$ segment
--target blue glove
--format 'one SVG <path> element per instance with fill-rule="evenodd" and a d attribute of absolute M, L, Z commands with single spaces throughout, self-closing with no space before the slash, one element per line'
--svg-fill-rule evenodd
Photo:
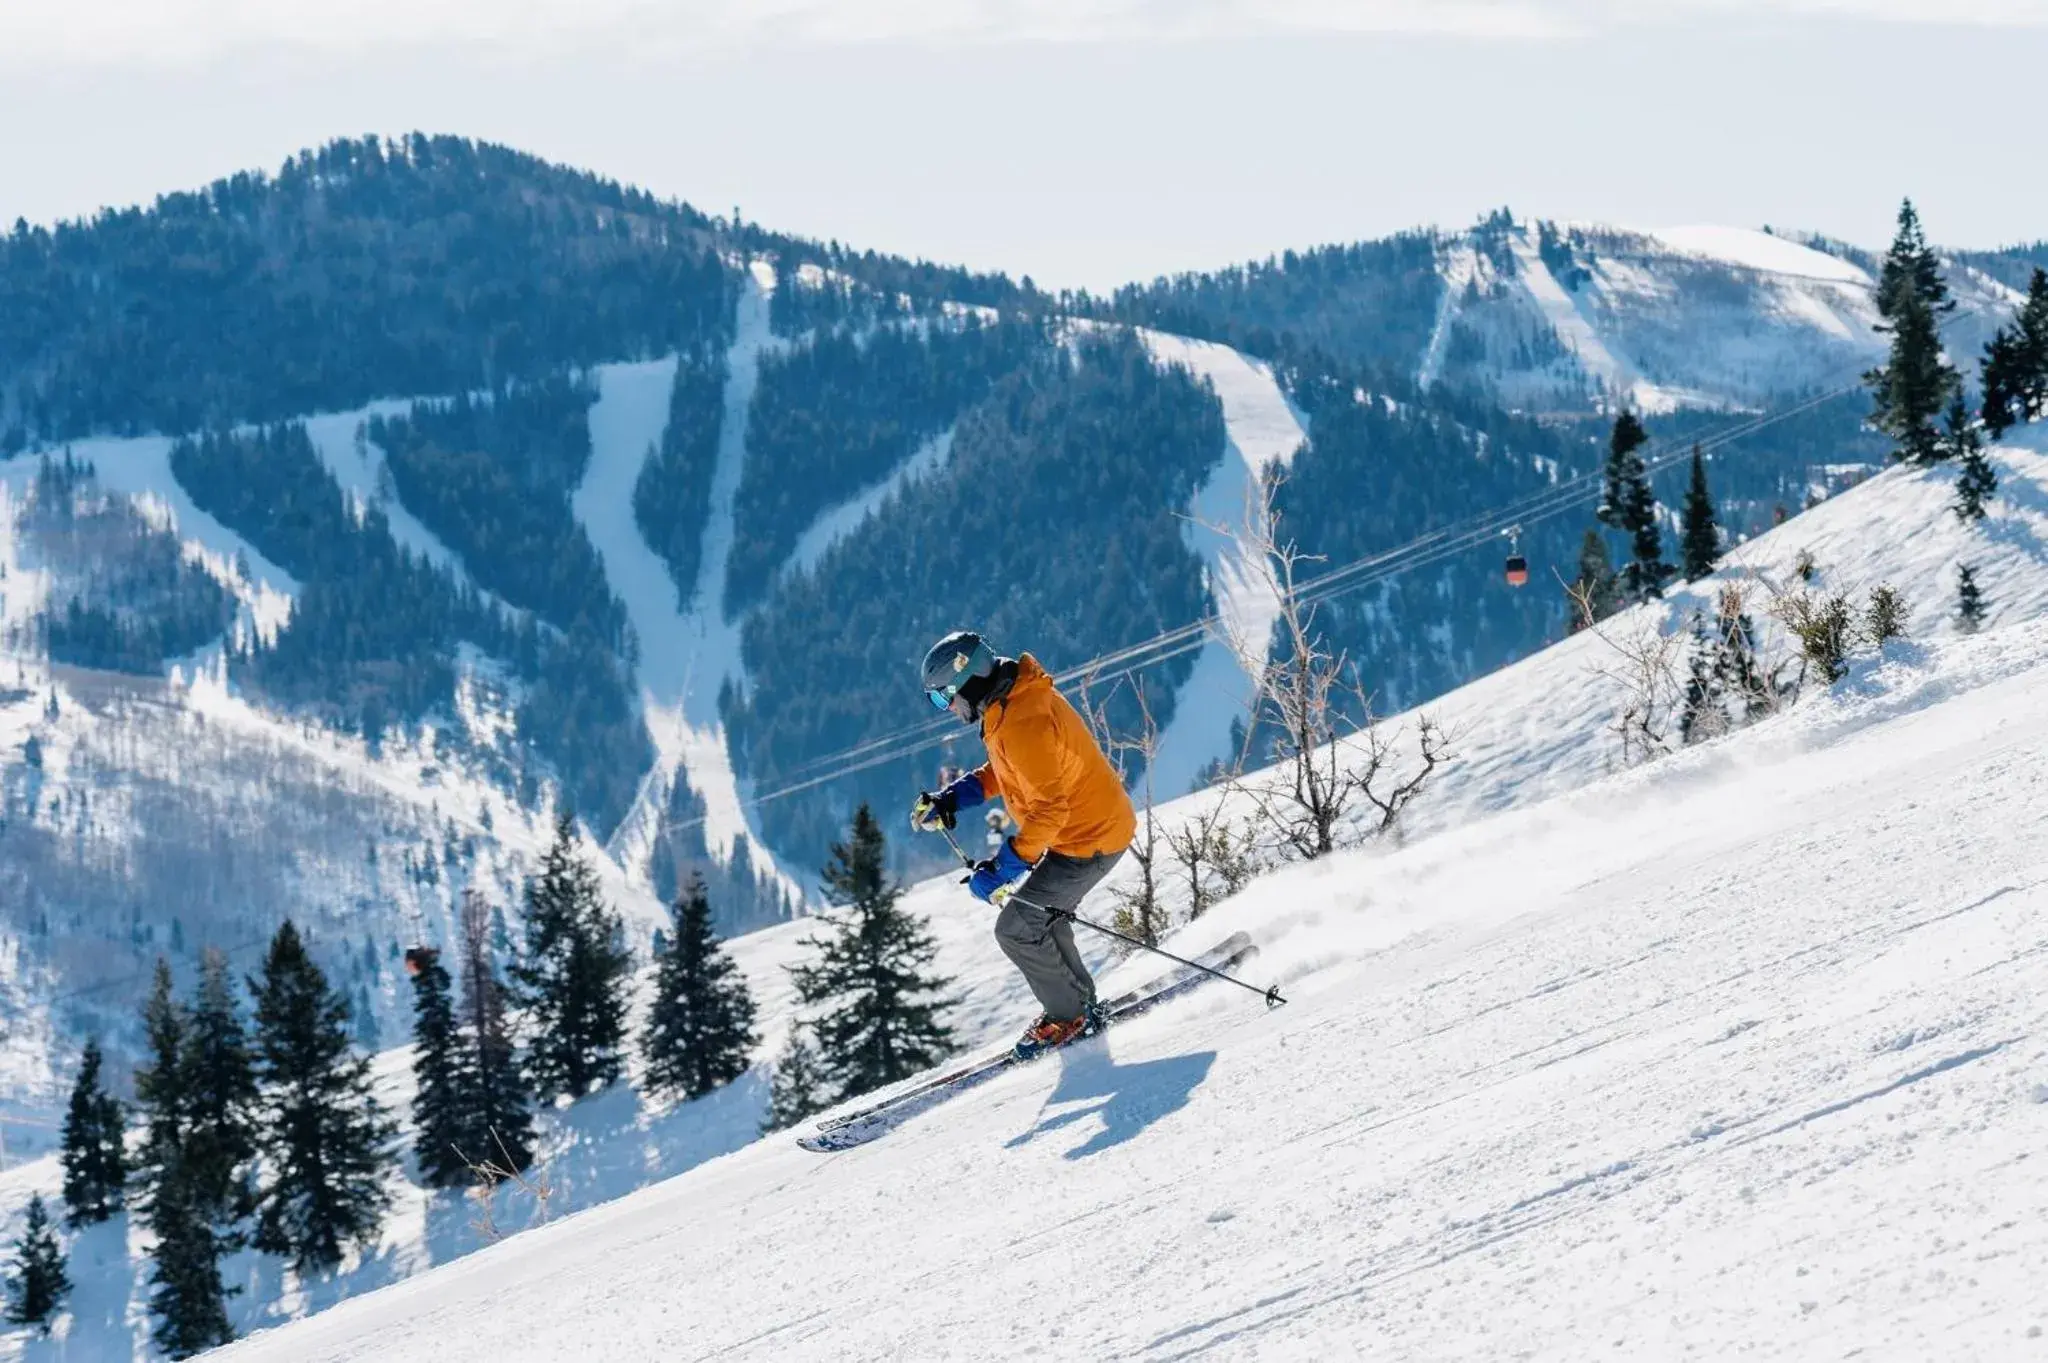
<path fill-rule="evenodd" d="M 969 890 L 979 899 L 987 903 L 1001 889 L 1027 875 L 1032 868 L 1016 851 L 1011 840 L 1005 839 L 995 855 L 978 863 L 969 879 Z"/>

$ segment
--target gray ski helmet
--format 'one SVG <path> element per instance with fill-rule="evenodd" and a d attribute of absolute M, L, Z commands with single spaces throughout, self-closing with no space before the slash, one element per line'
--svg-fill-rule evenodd
<path fill-rule="evenodd" d="M 978 716 L 981 702 L 985 699 L 996 668 L 996 655 L 979 635 L 970 631 L 955 631 L 935 643 L 926 654 L 921 671 L 925 693 L 936 710 L 950 710 L 956 697 L 965 701 L 971 716 Z"/>

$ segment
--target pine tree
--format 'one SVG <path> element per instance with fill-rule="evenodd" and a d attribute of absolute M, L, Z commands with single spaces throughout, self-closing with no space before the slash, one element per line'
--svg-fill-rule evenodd
<path fill-rule="evenodd" d="M 173 998 L 171 973 L 167 961 L 160 957 L 156 963 L 151 990 L 142 1010 L 148 1061 L 135 1072 L 136 1097 L 143 1113 L 144 1138 L 134 1164 L 135 1175 L 143 1193 L 143 1210 L 150 1213 L 158 1182 L 181 1158 L 187 1119 L 183 1064 L 189 1020 L 188 1012 Z"/>
<path fill-rule="evenodd" d="M 1604 537 L 1598 529 L 1589 528 L 1584 536 L 1579 557 L 1579 572 L 1572 586 L 1573 614 L 1571 628 L 1575 631 L 1611 616 L 1619 605 L 1617 580 L 1613 570 Z"/>
<path fill-rule="evenodd" d="M 494 942 L 500 917 L 480 894 L 466 892 L 460 922 L 462 937 L 462 997 L 460 1015 L 465 1056 L 462 1070 L 468 1085 L 462 1114 L 464 1151 L 508 1175 L 525 1170 L 534 1161 L 532 1097 L 520 1067 L 507 1018 L 506 989 L 496 974 Z"/>
<path fill-rule="evenodd" d="M 1696 444 L 1692 453 L 1690 480 L 1682 509 L 1681 573 L 1688 582 L 1695 581 L 1714 572 L 1720 556 L 1719 529 L 1705 474 L 1703 454 Z"/>
<path fill-rule="evenodd" d="M 120 1102 L 99 1087 L 103 1056 L 97 1040 L 88 1040 L 83 1051 L 79 1073 L 72 1091 L 63 1130 L 62 1163 L 64 1171 L 63 1195 L 68 1209 L 67 1222 L 74 1227 L 104 1222 L 123 1206 L 126 1179 L 125 1118 Z"/>
<path fill-rule="evenodd" d="M 785 1129 L 830 1106 L 831 1100 L 826 1091 L 828 1081 L 816 1046 L 800 1028 L 793 1031 L 784 1051 L 775 1064 L 772 1078 L 769 1110 L 763 1125 L 764 1132 Z"/>
<path fill-rule="evenodd" d="M 1623 411 L 1616 420 L 1610 438 L 1610 448 L 1603 472 L 1603 496 L 1595 517 L 1602 525 L 1627 534 L 1631 529 L 1627 516 L 1628 490 L 1632 480 L 1642 472 L 1642 461 L 1633 453 L 1648 441 L 1647 431 L 1633 412 Z"/>
<path fill-rule="evenodd" d="M 1663 561 L 1657 503 L 1639 449 L 1648 442 L 1648 434 L 1635 414 L 1626 411 L 1617 418 L 1611 435 L 1609 455 L 1605 470 L 1605 493 L 1596 518 L 1630 537 L 1631 559 L 1621 568 L 1620 595 L 1630 603 L 1661 596 L 1662 583 L 1671 575 L 1671 567 Z"/>
<path fill-rule="evenodd" d="M 541 875 L 529 883 L 526 894 L 525 950 L 510 972 L 520 988 L 532 1033 L 527 1064 L 535 1088 L 545 1101 L 566 1093 L 573 1099 L 617 1080 L 622 1070 L 621 1049 L 626 1037 L 627 979 L 632 959 L 623 944 L 623 926 L 604 902 L 595 870 L 576 849 L 571 820 L 565 816 L 558 825 L 555 841 L 544 858 Z"/>
<path fill-rule="evenodd" d="M 1969 565 L 1959 565 L 1957 620 L 1960 632 L 1972 634 L 1980 629 L 1988 610 L 1988 605 Z"/>
<path fill-rule="evenodd" d="M 642 1042 L 646 1089 L 695 1099 L 745 1073 L 757 1038 L 753 1030 L 755 1007 L 742 976 L 715 936 L 707 892 L 701 877 L 694 874 L 673 909 L 674 936 L 657 961 L 654 996 Z"/>
<path fill-rule="evenodd" d="M 186 1196 L 183 1183 L 174 1165 L 158 1188 L 152 1220 L 157 1239 L 152 1254 L 150 1309 L 159 1317 L 151 1336 L 157 1348 L 171 1359 L 182 1359 L 231 1342 L 235 1337 L 226 1313 L 227 1295 L 218 1264 L 224 1247 L 207 1215 Z"/>
<path fill-rule="evenodd" d="M 407 964 L 412 973 L 415 1018 L 413 1068 L 417 1087 L 412 1107 L 416 1159 L 423 1179 L 431 1186 L 444 1187 L 467 1183 L 471 1177 L 468 1163 L 461 1153 L 465 1136 L 463 1120 L 468 1078 L 462 1071 L 461 1045 L 456 1033 L 449 976 L 436 951 L 422 947 L 408 953 Z"/>
<path fill-rule="evenodd" d="M 375 1012 L 373 998 L 367 985 L 359 986 L 352 1008 L 355 1024 L 353 1036 L 356 1045 L 362 1050 L 373 1053 L 381 1049 L 382 1033 Z"/>
<path fill-rule="evenodd" d="M 1693 641 L 1689 654 L 1688 674 L 1679 721 L 1681 743 L 1687 746 L 1718 736 L 1726 731 L 1727 725 L 1717 673 L 1718 651 L 1702 623 L 1695 619 Z"/>
<path fill-rule="evenodd" d="M 72 1287 L 66 1271 L 64 1252 L 55 1237 L 41 1194 L 33 1194 L 28 1206 L 23 1234 L 17 1242 L 13 1276 L 8 1283 L 7 1319 L 12 1323 L 39 1326 L 43 1334 L 48 1335 L 51 1321 Z"/>
<path fill-rule="evenodd" d="M 1741 707 L 1734 721 L 1745 725 L 1763 717 L 1775 706 L 1777 695 L 1772 682 L 1761 670 L 1756 651 L 1756 632 L 1750 616 L 1746 613 L 1742 588 L 1732 584 L 1723 588 L 1719 600 L 1715 625 L 1716 643 L 1716 680 L 1725 705 L 1731 699 Z"/>
<path fill-rule="evenodd" d="M 376 1238 L 387 1199 L 382 1180 L 390 1162 L 391 1127 L 371 1091 L 370 1062 L 351 1048 L 349 1006 L 309 957 L 293 923 L 286 921 L 271 941 L 260 982 L 255 982 L 258 1071 L 264 1118 L 261 1135 L 267 1181 L 261 1193 L 256 1246 L 267 1252 L 290 1255 L 301 1270 L 329 1268 L 340 1261 L 346 1243 L 368 1244 Z"/>
<path fill-rule="evenodd" d="M 1960 390 L 1953 396 L 1947 416 L 1949 446 L 1960 464 L 1952 509 L 1965 524 L 1982 520 L 1986 513 L 1985 504 L 1997 491 L 1997 478 L 1977 431 L 1969 419 Z"/>
<path fill-rule="evenodd" d="M 855 812 L 849 842 L 835 845 L 823 876 L 827 890 L 842 911 L 824 917 L 830 935 L 804 941 L 819 954 L 815 963 L 790 968 L 800 1003 L 824 1010 L 815 1025 L 832 1102 L 893 1083 L 926 1069 L 951 1051 L 952 1035 L 939 1019 L 946 981 L 926 972 L 937 950 L 923 924 L 900 909 L 901 887 L 887 878 L 885 837 L 865 803 Z"/>
<path fill-rule="evenodd" d="M 2048 271 L 2037 267 L 2033 272 L 2026 300 L 2012 326 L 2001 328 L 1987 346 L 1981 376 L 1983 390 L 1982 417 L 1991 439 L 1999 439 L 2010 426 L 2033 419 L 2048 410 Z"/>
<path fill-rule="evenodd" d="M 181 1084 L 184 1100 L 183 1170 L 192 1207 L 220 1228 L 247 1217 L 254 1208 L 247 1168 L 255 1153 L 256 1082 L 245 1029 L 236 1001 L 224 954 L 210 947 L 202 957 L 200 978 L 181 1052 Z M 231 1248 L 239 1237 L 230 1233 L 227 1238 Z"/>
<path fill-rule="evenodd" d="M 1658 506 L 1646 475 L 1638 477 L 1630 489 L 1629 516 L 1632 523 L 1632 558 L 1623 568 L 1623 589 L 1630 599 L 1638 601 L 1661 597 L 1663 584 L 1672 574 L 1671 566 L 1663 561 Z"/>
<path fill-rule="evenodd" d="M 1923 465 L 1938 462 L 1948 451 L 1934 423 L 1960 385 L 1959 376 L 1943 355 L 1939 332 L 1940 318 L 1954 309 L 1933 250 L 1927 245 L 1916 213 L 1909 199 L 1900 208 L 1898 231 L 1883 266 L 1876 302 L 1885 321 L 1878 329 L 1892 336 L 1887 364 L 1864 375 L 1873 393 L 1873 425 L 1894 439 L 1893 459 Z"/>

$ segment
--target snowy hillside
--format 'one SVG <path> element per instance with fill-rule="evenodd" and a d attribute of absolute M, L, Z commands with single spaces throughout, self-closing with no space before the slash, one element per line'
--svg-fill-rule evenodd
<path fill-rule="evenodd" d="M 57 1081 L 84 1035 L 106 1033 L 118 1065 L 132 1020 L 132 984 L 159 952 L 181 961 L 205 944 L 252 952 L 285 915 L 309 930 L 329 961 L 351 963 L 348 984 L 367 1036 L 402 1037 L 408 1007 L 393 968 L 400 942 L 446 940 L 463 890 L 475 887 L 509 912 L 553 822 L 555 800 L 522 787 L 512 681 L 494 659 L 463 653 L 453 707 L 410 734 L 395 729 L 370 743 L 307 716 L 280 714 L 226 681 L 223 647 L 272 638 L 290 617 L 301 583 L 195 503 L 171 467 L 169 437 L 86 440 L 0 462 L 0 863 L 0 927 L 19 933 L 0 993 L 10 1020 L 4 1113 L 16 1152 L 47 1146 L 63 1094 Z M 738 666 L 735 626 L 675 612 L 673 591 L 633 519 L 633 485 L 668 416 L 670 362 L 600 367 L 590 416 L 592 464 L 575 503 L 638 636 L 641 715 L 660 756 L 601 867 L 637 942 L 667 921 L 650 872 L 679 778 L 686 775 L 708 808 L 704 841 L 712 856 L 729 863 L 749 825 L 717 713 L 718 690 Z M 154 535 L 217 586 L 233 607 L 226 630 L 158 677 L 52 664 L 34 644 L 36 624 L 70 602 L 107 607 L 109 569 Z M 364 424 L 412 406 L 391 400 L 306 420 L 312 450 L 357 509 L 376 507 L 397 543 L 469 590 L 476 587 L 461 558 L 403 505 Z M 93 530 L 43 542 L 29 529 L 37 480 L 53 452 L 92 468 L 86 495 L 106 502 Z M 766 270 L 742 299 L 727 407 L 745 412 L 750 356 L 766 344 Z M 781 902 L 802 903 L 808 886 L 779 870 L 755 837 L 749 861 Z M 726 522 L 745 442 L 736 433 L 723 450 Z M 707 532 L 706 576 L 723 569 L 716 523 Z"/>
<path fill-rule="evenodd" d="M 1955 527 L 1942 478 L 1893 471 L 1749 547 L 1733 575 L 1784 574 L 1804 547 L 1839 586 L 1892 581 L 1914 601 L 1914 636 L 1751 730 L 1617 773 L 1593 666 L 1602 641 L 1586 634 L 1434 706 L 1464 757 L 1403 846 L 1357 850 L 1265 877 L 1178 939 L 1188 946 L 1243 928 L 1264 944 L 1253 975 L 1285 983 L 1292 1003 L 1271 1014 L 1221 988 L 994 1083 L 856 1152 L 820 1158 L 776 1136 L 635 1195 L 229 1349 L 232 1359 L 465 1359 L 718 1353 L 731 1358 L 1353 1356 L 1644 1358 L 1693 1351 L 1771 1357 L 2015 1357 L 2042 1328 L 2033 1287 L 2048 1260 L 2048 1186 L 2027 1172 L 2048 1106 L 2048 1043 L 2039 1033 L 2048 868 L 2032 832 L 2048 814 L 2048 586 L 2042 586 L 2048 456 L 2010 448 L 1999 455 L 2008 496 L 1983 530 Z M 975 997 L 970 1035 L 999 1027 L 994 950 L 964 934 L 978 911 L 943 881 L 920 889 Z M 1957 556 L 1977 563 L 2000 610 L 1985 634 L 1958 638 L 1944 621 Z"/>
<path fill-rule="evenodd" d="M 1445 289 L 1417 374 L 1424 386 L 1439 380 L 1483 384 L 1507 401 L 1539 408 L 1583 409 L 1588 402 L 1625 403 L 1652 415 L 1684 408 L 1755 409 L 1777 397 L 1839 386 L 1882 354 L 1871 274 L 1862 265 L 1768 232 L 1715 226 L 1639 230 L 1592 224 L 1489 222 L 1446 243 L 1438 259 Z M 2001 316 L 2013 301 L 2009 288 L 1974 270 L 1957 268 L 1949 275 L 1960 309 L 1950 350 L 1972 361 L 1989 330 L 1982 318 Z"/>
<path fill-rule="evenodd" d="M 722 1345 L 744 1357 L 1011 1356 L 1056 1337 L 1093 1356 L 1170 1356 L 1203 1347 L 1332 1355 L 1379 1333 L 1392 1351 L 1474 1357 L 1533 1347 L 1620 1358 L 1730 1341 L 1747 1323 L 1689 1307 L 1703 1275 L 1726 1274 L 1776 1325 L 1755 1338 L 1800 1358 L 1806 1343 L 1896 1313 L 1908 1342 L 1939 1319 L 1936 1287 L 1904 1280 L 1899 1236 L 1930 1234 L 2000 1252 L 1952 1306 L 1995 1302 L 2048 1248 L 1974 1210 L 2034 1116 L 2028 931 L 2044 873 L 2026 830 L 2048 809 L 2029 773 L 2048 744 L 2048 448 L 2038 426 L 1998 453 L 2002 499 L 1984 527 L 1965 531 L 1947 510 L 1947 477 L 1894 469 L 1744 548 L 1722 577 L 1673 594 L 1664 615 L 1679 621 L 1726 581 L 1787 584 L 1804 550 L 1830 590 L 1895 584 L 1916 610 L 1909 641 L 1753 730 L 1622 772 L 1600 637 L 1582 635 L 1432 705 L 1458 753 L 1396 848 L 1378 846 L 1266 877 L 1175 939 L 1190 950 L 1241 927 L 1263 943 L 1253 976 L 1285 983 L 1293 1003 L 1271 1016 L 1220 989 L 958 1102 L 862 1151 L 825 1161 L 776 1136 L 621 1202 L 613 1198 L 749 1144 L 766 1100 L 759 1073 L 702 1104 L 655 1108 L 623 1089 L 550 1117 L 543 1161 L 553 1225 L 240 1348 L 248 1358 L 556 1357 L 575 1334 L 631 1356 Z M 311 1292 L 242 1266 L 237 1329 L 259 1330 L 478 1250 L 473 1208 L 405 1184 L 383 1249 Z M 954 1021 L 969 1047 L 999 1043 L 1031 1009 L 987 935 L 987 914 L 946 876 L 913 889 L 962 999 Z M 792 1015 L 787 976 L 803 927 L 753 933 L 733 945 L 764 1012 L 763 1055 L 776 1053 Z M 82 1301 L 78 1341 L 111 1352 L 137 1286 L 108 1227 L 82 1242 L 122 1287 Z M 1958 638 L 1947 618 L 1957 560 L 1973 563 L 1994 607 L 1985 635 Z M 1875 1200 L 1862 1259 L 1830 1258 L 1821 1229 L 1859 1199 Z M 58 1173 L 43 1159 L 0 1178 L 8 1215 Z M 990 1288 L 962 1297 L 916 1289 L 966 1262 Z M 856 1270 L 828 1247 L 879 1240 L 904 1248 Z M 1570 1275 L 1558 1291 L 1519 1285 L 1530 1265 L 1558 1260 Z M 1763 1227 L 1797 1224 L 1776 1256 L 1748 1252 Z M 407 1100 L 403 1052 L 385 1062 L 387 1101 Z M 522 1226 L 535 1212 L 516 1192 L 501 1198 L 500 1225 Z M 1070 1283 L 1070 1235 L 1082 1238 L 1091 1270 Z M 2026 1321 L 1979 1311 L 1974 1329 L 2023 1329 Z M 1117 965 L 1110 989 L 1141 980 L 1148 966 Z M 502 1292 L 512 1306 L 478 1311 L 473 1294 Z M 1595 1283 L 1629 1285 L 1588 1311 Z M 1111 1252 L 1140 1234 L 1160 1252 Z M 1191 818 L 1210 796 L 1161 811 Z"/>

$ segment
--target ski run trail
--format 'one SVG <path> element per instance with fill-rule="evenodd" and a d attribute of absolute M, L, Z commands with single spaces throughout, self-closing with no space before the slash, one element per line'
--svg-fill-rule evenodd
<path fill-rule="evenodd" d="M 1996 452 L 2002 496 L 1990 520 L 1967 530 L 1947 511 L 1950 474 L 1892 470 L 1741 548 L 1724 572 L 1432 704 L 1459 756 L 1418 806 L 1405 836 L 1269 873 L 1172 939 L 1185 952 L 1244 930 L 1263 948 L 1246 973 L 1291 998 L 1280 1010 L 1220 985 L 993 1082 L 855 1151 L 814 1156 L 782 1134 L 227 1348 L 233 1363 L 541 1359 L 2016 1359 L 2048 1356 L 2048 916 L 2048 440 L 2038 428 Z M 1894 584 L 1915 607 L 1910 635 L 1750 729 L 1624 770 L 1611 729 L 1618 698 L 1595 673 L 1630 629 L 1682 620 L 1728 583 L 1787 589 L 1798 551 L 1812 551 L 1828 591 Z M 975 906 L 947 876 L 912 889 L 962 1001 L 952 1016 L 967 1047 L 1000 1042 L 1028 1011 Z M 761 1000 L 768 1055 L 790 1022 L 784 966 L 804 929 L 790 924 L 734 944 Z M 675 1119 L 734 1133 L 763 1100 L 758 1075 Z M 1994 609 L 1983 633 L 1960 635 L 1949 620 L 1957 561 L 1974 563 Z M 1139 981 L 1151 967 L 1128 961 L 1105 974 L 1106 992 Z M 18 1206 L 27 1171 L 0 1185 Z"/>
<path fill-rule="evenodd" d="M 661 441 L 667 422 L 676 358 L 598 368 L 599 397 L 590 414 L 592 461 L 571 503 L 600 554 L 609 583 L 624 605 L 640 645 L 639 678 L 644 720 L 657 752 L 657 762 L 644 779 L 633 808 L 614 835 L 610 848 L 630 870 L 644 874 L 655 840 L 663 836 L 669 797 L 679 770 L 705 802 L 704 840 L 716 857 L 730 859 L 737 837 L 748 836 L 756 869 L 775 878 L 795 903 L 805 900 L 804 887 L 780 869 L 749 823 L 745 789 L 732 764 L 718 705 L 720 687 L 742 677 L 739 622 L 723 616 L 725 578 L 733 534 L 733 503 L 744 467 L 746 425 L 762 352 L 774 345 L 767 306 L 776 281 L 771 267 L 756 261 L 745 275 L 732 345 L 698 581 L 683 609 L 667 567 L 647 544 L 634 516 L 633 495 L 642 467 Z"/>
<path fill-rule="evenodd" d="M 1150 776 L 1158 798 L 1166 800 L 1190 791 L 1210 764 L 1231 759 L 1231 723 L 1248 715 L 1280 606 L 1277 585 L 1258 547 L 1270 532 L 1259 490 L 1269 469 L 1285 468 L 1307 437 L 1302 418 L 1287 400 L 1268 365 L 1222 345 L 1141 329 L 1137 333 L 1157 363 L 1181 366 L 1213 386 L 1222 407 L 1226 433 L 1225 454 L 1194 495 L 1185 524 L 1190 546 L 1201 556 L 1215 603 L 1217 627 L 1196 656 L 1194 669 L 1175 694 L 1175 713 L 1159 737 Z"/>

